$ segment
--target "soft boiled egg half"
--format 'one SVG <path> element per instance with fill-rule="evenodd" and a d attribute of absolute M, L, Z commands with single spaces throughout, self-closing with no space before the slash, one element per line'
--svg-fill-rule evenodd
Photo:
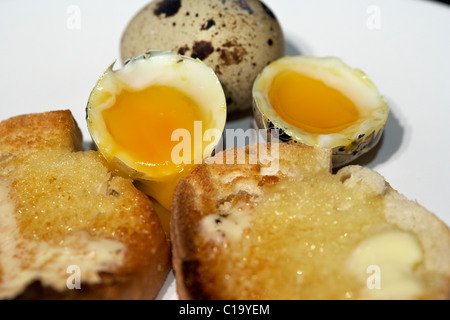
<path fill-rule="evenodd" d="M 87 124 L 94 143 L 116 172 L 134 179 L 140 189 L 158 201 L 161 205 L 170 211 L 174 190 L 181 177 L 187 175 L 195 166 L 212 153 L 224 128 L 226 120 L 226 102 L 224 92 L 220 83 L 212 69 L 199 60 L 181 56 L 170 52 L 150 51 L 145 54 L 127 61 L 121 69 L 115 70 L 110 66 L 98 81 L 90 95 L 87 108 Z"/>
<path fill-rule="evenodd" d="M 329 148 L 333 150 L 333 167 L 343 166 L 366 152 L 375 146 L 380 139 L 388 117 L 389 109 L 387 104 L 375 86 L 365 73 L 358 69 L 351 68 L 338 58 L 332 57 L 287 56 L 273 62 L 264 69 L 254 82 L 253 91 L 253 109 L 256 121 L 259 127 L 269 130 L 275 130 L 279 134 L 280 140 L 318 147 Z"/>

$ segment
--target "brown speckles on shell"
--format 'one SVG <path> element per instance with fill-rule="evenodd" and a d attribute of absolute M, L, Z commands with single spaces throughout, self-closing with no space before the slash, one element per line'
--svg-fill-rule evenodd
<path fill-rule="evenodd" d="M 214 49 L 211 43 L 212 42 L 204 41 L 195 41 L 192 50 L 191 58 L 197 58 L 201 60 L 205 60 L 210 54 L 214 52 Z"/>
<path fill-rule="evenodd" d="M 215 25 L 215 21 L 213 19 L 209 19 L 206 23 L 202 25 L 201 30 L 208 30 Z"/>
<path fill-rule="evenodd" d="M 188 46 L 186 45 L 184 46 L 179 48 L 177 52 L 177 53 L 181 55 L 185 55 L 187 51 L 189 51 L 190 50 Z"/>
<path fill-rule="evenodd" d="M 214 68 L 215 73 L 219 76 L 222 74 L 220 65 L 216 65 Z"/>
<path fill-rule="evenodd" d="M 163 0 L 157 3 L 156 2 L 156 7 L 154 11 L 154 14 L 158 16 L 164 14 L 166 18 L 169 17 L 173 16 L 177 14 L 181 6 L 181 0 Z"/>
<path fill-rule="evenodd" d="M 220 54 L 220 59 L 226 67 L 227 66 L 235 64 L 238 64 L 243 61 L 244 58 L 247 53 L 247 52 L 243 46 L 236 40 L 231 40 L 233 41 L 228 41 L 222 45 L 223 49 L 222 47 Z"/>

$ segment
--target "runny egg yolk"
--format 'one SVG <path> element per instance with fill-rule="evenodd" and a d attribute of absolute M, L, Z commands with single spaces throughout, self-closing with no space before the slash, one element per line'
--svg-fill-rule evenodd
<path fill-rule="evenodd" d="M 339 91 L 327 85 L 323 82 L 312 78 L 294 71 L 283 71 L 275 76 L 269 90 L 269 98 L 272 105 L 281 118 L 290 124 L 304 130 L 312 133 L 323 134 L 335 133 L 346 128 L 359 119 L 359 113 L 357 108 L 353 102 Z"/>
<path fill-rule="evenodd" d="M 135 163 L 133 167 L 148 174 L 153 180 L 140 180 L 140 189 L 152 197 L 168 210 L 170 210 L 175 187 L 182 176 L 187 175 L 194 168 L 195 146 L 195 141 L 192 141 L 195 134 L 195 121 L 204 121 L 204 117 L 199 106 L 191 97 L 174 87 L 157 85 L 153 85 L 143 90 L 135 91 L 124 89 L 116 96 L 115 103 L 110 107 L 101 112 L 107 129 L 114 142 L 114 153 L 125 152 Z M 172 140 L 172 134 L 177 130 L 187 130 L 191 137 L 190 146 L 191 162 L 179 164 L 172 159 L 172 152 L 176 145 L 180 143 L 177 139 Z M 202 136 L 208 124 L 202 127 Z"/>
<path fill-rule="evenodd" d="M 153 85 L 143 90 L 135 91 L 124 89 L 116 96 L 115 105 L 103 111 L 103 116 L 107 129 L 120 150 L 126 150 L 127 154 L 138 164 L 151 167 L 163 166 L 168 168 L 177 166 L 171 160 L 172 149 L 180 142 L 172 140 L 172 135 L 175 130 L 180 129 L 188 130 L 192 135 L 194 131 L 194 121 L 202 121 L 203 117 L 200 108 L 192 98 L 174 87 Z M 194 150 L 192 143 L 191 155 Z"/>

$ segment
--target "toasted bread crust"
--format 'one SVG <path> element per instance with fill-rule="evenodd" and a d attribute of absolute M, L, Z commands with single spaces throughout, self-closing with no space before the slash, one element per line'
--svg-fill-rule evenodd
<path fill-rule="evenodd" d="M 176 283 L 177 292 L 180 299 L 194 299 L 201 300 L 209 298 L 203 292 L 202 284 L 198 282 L 201 277 L 198 261 L 194 254 L 196 250 L 194 241 L 192 241 L 195 237 L 195 231 L 197 227 L 196 222 L 200 220 L 200 213 L 196 208 L 194 201 L 194 188 L 183 178 L 178 185 L 175 193 L 177 197 L 173 204 L 170 228 L 171 226 L 170 234 L 172 245 L 172 262 Z M 174 216 L 173 212 L 179 213 Z"/>
<path fill-rule="evenodd" d="M 72 247 L 69 241 L 81 235 L 86 242 L 97 243 L 104 241 L 119 244 L 125 249 L 116 257 L 123 257 L 94 267 L 95 273 L 81 269 L 81 290 L 65 290 L 65 283 L 50 281 L 48 273 L 55 269 L 51 264 L 35 264 L 36 274 L 28 279 L 24 288 L 18 287 L 16 297 L 10 297 L 11 289 L 5 298 L 31 299 L 155 299 L 171 268 L 170 244 L 148 197 L 134 187 L 131 180 L 112 175 L 103 157 L 96 151 L 81 151 L 81 133 L 69 110 L 51 112 L 14 117 L 0 123 L 0 181 L 9 184 L 8 200 L 21 210 L 21 218 L 15 218 L 17 226 L 11 233 L 24 232 L 19 239 L 10 236 L 22 248 L 27 248 L 29 242 L 35 248 L 45 241 L 47 247 L 59 253 L 61 243 L 65 250 L 73 250 L 70 256 L 81 256 L 73 263 L 88 266 L 85 262 L 96 255 L 86 255 L 86 261 L 76 244 Z M 42 232 L 32 218 L 25 215 L 35 215 L 47 223 L 52 233 Z M 0 262 L 0 294 L 10 279 Z M 49 208 L 30 207 L 27 203 L 45 204 L 48 199 Z M 69 228 L 59 227 L 57 221 L 65 221 Z M 92 210 L 86 210 L 83 203 L 92 203 Z M 63 280 L 71 275 L 66 273 L 58 275 Z M 31 188 L 32 194 L 24 193 L 23 188 Z M 39 256 L 39 252 L 29 252 L 26 256 L 32 255 Z M 26 177 L 30 172 L 39 176 Z M 32 188 L 35 180 L 39 187 Z M 66 265 L 57 268 L 65 271 Z M 87 274 L 98 274 L 93 278 Z M 8 214 L 0 210 L 0 215 Z M 49 213 L 39 215 L 41 211 Z M 2 246 L 0 252 L 7 249 Z M 52 286 L 58 284 L 58 289 Z"/>
<path fill-rule="evenodd" d="M 233 165 L 215 164 L 213 159 L 201 165 L 187 178 L 180 181 L 175 193 L 172 213 L 171 230 L 173 264 L 177 286 L 177 291 L 180 299 L 238 299 L 250 297 L 236 289 L 232 295 L 224 294 L 223 279 L 219 280 L 212 270 L 218 267 L 214 265 L 215 255 L 219 255 L 214 246 L 210 246 L 200 239 L 202 219 L 209 215 L 218 213 L 220 207 L 230 194 L 251 205 L 251 197 L 259 195 L 257 189 L 268 183 L 277 183 L 277 178 L 282 179 L 285 174 L 301 177 L 301 169 L 298 165 L 314 165 L 320 170 L 330 170 L 331 166 L 328 159 L 331 155 L 327 151 L 284 144 L 280 144 L 280 172 L 272 175 L 261 175 L 261 163 L 250 165 Z M 368 169 L 357 166 L 345 167 L 340 174 L 342 181 L 353 176 L 358 184 L 359 179 L 365 179 L 367 185 L 381 195 L 386 203 L 385 216 L 387 222 L 403 230 L 413 232 L 419 238 L 424 251 L 424 261 L 420 271 L 441 274 L 444 282 L 437 286 L 437 291 L 421 298 L 444 299 L 449 297 L 450 287 L 450 229 L 434 215 L 416 203 L 408 200 L 387 184 L 381 176 L 370 182 L 370 175 L 365 175 Z M 312 152 L 311 155 L 317 159 L 315 164 L 296 163 L 302 152 Z M 248 146 L 242 149 L 248 154 L 255 146 Z M 214 158 L 224 157 L 224 152 Z"/>
<path fill-rule="evenodd" d="M 78 151 L 82 149 L 82 134 L 74 118 L 69 110 L 61 110 L 42 113 L 19 115 L 0 122 L 0 159 L 10 156 L 22 156 L 36 151 L 48 149 L 58 149 L 70 151 Z"/>

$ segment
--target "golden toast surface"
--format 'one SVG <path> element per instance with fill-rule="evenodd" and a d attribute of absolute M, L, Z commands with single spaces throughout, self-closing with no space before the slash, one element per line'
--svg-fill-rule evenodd
<path fill-rule="evenodd" d="M 381 176 L 372 170 L 356 166 L 346 167 L 336 174 L 330 174 L 330 154 L 326 150 L 281 144 L 279 148 L 279 170 L 271 172 L 264 163 L 242 164 L 215 164 L 213 159 L 197 168 L 188 178 L 181 181 L 175 193 L 171 230 L 174 269 L 177 281 L 177 291 L 181 298 L 190 299 L 299 299 L 446 298 L 450 287 L 450 233 L 448 227 L 437 218 L 415 202 L 406 199 L 391 188 Z M 381 266 L 382 290 L 370 288 L 366 281 L 371 277 L 366 271 L 377 265 Z M 249 156 L 264 147 L 270 148 L 269 144 L 242 148 Z M 390 251 L 406 251 L 407 255 L 399 263 Z M 377 254 L 374 259 L 365 257 L 370 250 Z M 393 238 L 398 245 L 383 244 Z M 225 157 L 228 151 L 215 157 Z M 374 249 L 367 249 L 369 243 Z"/>

